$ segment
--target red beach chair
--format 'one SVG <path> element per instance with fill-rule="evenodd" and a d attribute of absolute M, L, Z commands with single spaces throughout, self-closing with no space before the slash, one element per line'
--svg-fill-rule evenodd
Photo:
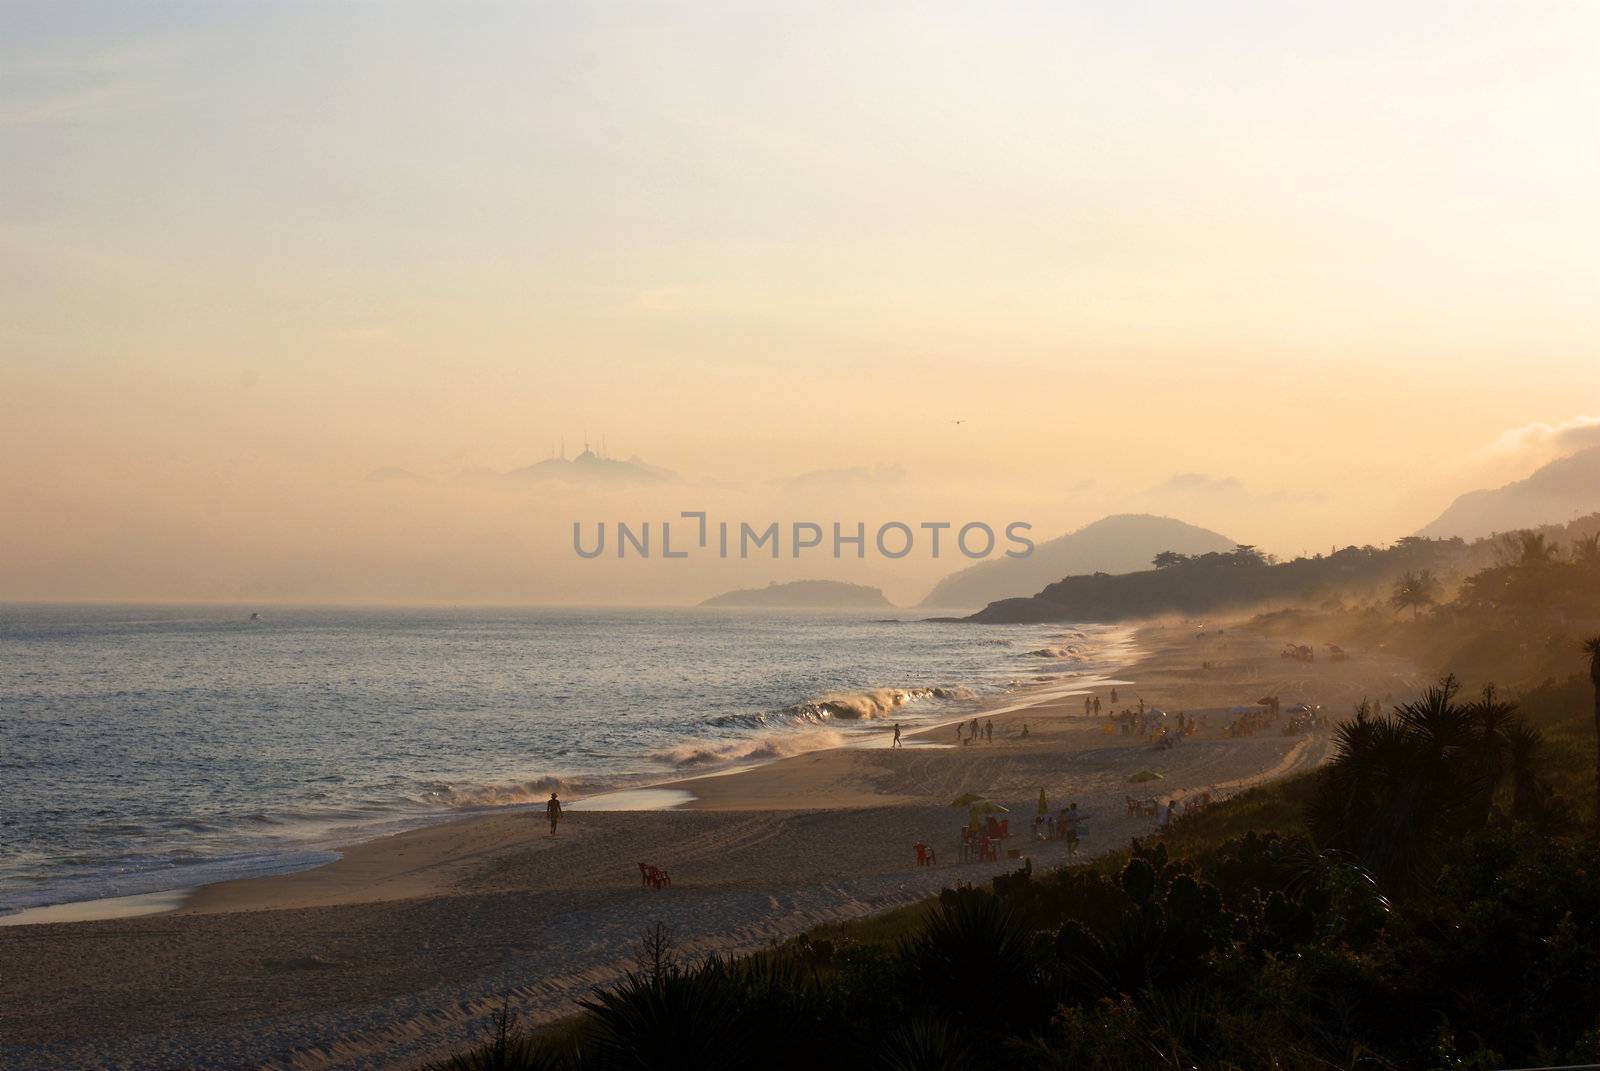
<path fill-rule="evenodd" d="M 641 873 L 642 885 L 658 889 L 670 886 L 671 882 L 669 875 L 664 871 L 652 865 L 641 862 L 638 865 Z"/>
<path fill-rule="evenodd" d="M 914 847 L 916 854 L 917 866 L 931 866 L 937 863 L 936 851 L 924 843 L 918 842 Z"/>

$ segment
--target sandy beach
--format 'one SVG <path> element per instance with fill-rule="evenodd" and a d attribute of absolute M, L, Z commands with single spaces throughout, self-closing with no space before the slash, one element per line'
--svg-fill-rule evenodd
<path fill-rule="evenodd" d="M 667 811 L 572 811 L 552 839 L 539 812 L 520 808 L 419 829 L 351 847 L 337 863 L 294 874 L 200 888 L 177 910 L 144 917 L 0 928 L 0 1064 L 8 1068 L 137 1067 L 408 1068 L 480 1038 L 490 1015 L 507 1000 L 525 1023 L 566 1014 L 572 1000 L 631 966 L 637 937 L 650 922 L 664 921 L 686 953 L 749 950 L 827 922 L 869 914 L 1019 865 L 955 863 L 962 813 L 946 806 L 959 793 L 980 792 L 1011 807 L 1013 831 L 1026 826 L 1041 787 L 1054 807 L 1074 799 L 1088 818 L 1085 852 L 1107 851 L 1153 829 L 1153 819 L 1126 816 L 1124 795 L 1152 795 L 1152 787 L 1126 783 L 1140 769 L 1162 774 L 1153 791 L 1178 798 L 1207 789 L 1217 796 L 1313 766 L 1326 756 L 1324 735 L 1223 737 L 1227 708 L 1271 694 L 1343 717 L 1361 697 L 1398 697 L 1423 683 L 1413 666 L 1381 653 L 1357 652 L 1348 663 L 1282 661 L 1278 642 L 1244 632 L 1175 625 L 1141 629 L 1138 660 L 1122 670 L 1122 701 L 1209 715 L 1210 730 L 1168 751 L 1103 730 L 1107 720 L 1084 717 L 1082 696 L 1049 699 L 994 716 L 994 742 L 956 748 L 953 728 L 928 730 L 904 748 L 845 748 L 813 752 L 740 772 L 673 783 L 694 799 Z M 1038 867 L 1061 863 L 1063 846 L 1013 838 Z M 639 861 L 668 869 L 671 889 L 640 888 Z M 917 869 L 910 846 L 920 840 L 938 848 L 941 866 Z"/>

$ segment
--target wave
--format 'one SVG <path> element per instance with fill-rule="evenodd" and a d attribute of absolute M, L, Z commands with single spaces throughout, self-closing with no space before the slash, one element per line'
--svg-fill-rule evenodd
<path fill-rule="evenodd" d="M 785 732 L 752 739 L 724 741 L 690 741 L 656 752 L 653 757 L 684 769 L 745 761 L 770 761 L 804 753 L 843 745 L 846 739 L 843 733 L 829 728 Z"/>
<path fill-rule="evenodd" d="M 547 776 L 514 782 L 453 784 L 439 781 L 430 782 L 406 797 L 410 802 L 424 806 L 463 809 L 505 806 L 545 801 L 551 792 L 585 796 L 609 790 L 613 786 L 596 782 Z"/>
<path fill-rule="evenodd" d="M 1038 648 L 1028 653 L 1034 657 L 1081 661 L 1080 649 L 1075 643 L 1062 646 Z"/>
<path fill-rule="evenodd" d="M 726 715 L 713 719 L 712 724 L 721 727 L 743 727 L 756 728 L 820 724 L 836 720 L 861 721 L 885 717 L 909 703 L 930 699 L 949 701 L 973 699 L 977 694 L 965 686 L 932 686 L 907 688 L 878 688 L 849 692 L 835 692 L 773 711 Z"/>

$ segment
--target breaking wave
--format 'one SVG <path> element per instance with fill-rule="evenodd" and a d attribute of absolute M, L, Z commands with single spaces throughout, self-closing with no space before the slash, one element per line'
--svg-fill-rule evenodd
<path fill-rule="evenodd" d="M 974 699 L 977 695 L 964 685 L 908 688 L 879 688 L 850 692 L 835 692 L 773 711 L 726 715 L 713 719 L 712 724 L 722 727 L 762 728 L 821 724 L 836 720 L 861 721 L 885 717 L 907 704 L 929 699 L 950 701 Z"/>
<path fill-rule="evenodd" d="M 468 809 L 542 802 L 554 791 L 563 794 L 588 795 L 608 790 L 611 786 L 597 782 L 575 780 L 549 776 L 515 782 L 452 784 L 440 781 L 429 782 L 406 796 L 410 802 L 426 806 L 453 809 Z"/>
<path fill-rule="evenodd" d="M 814 729 L 773 734 L 753 739 L 722 741 L 689 741 L 657 752 L 654 757 L 683 769 L 746 761 L 770 761 L 804 753 L 843 745 L 846 739 L 843 733 L 829 729 Z"/>

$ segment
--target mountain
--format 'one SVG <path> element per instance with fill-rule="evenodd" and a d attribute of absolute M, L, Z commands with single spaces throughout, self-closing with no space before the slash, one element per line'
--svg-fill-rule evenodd
<path fill-rule="evenodd" d="M 656 484 L 681 482 L 681 478 L 676 472 L 646 463 L 636 455 L 624 460 L 613 459 L 587 449 L 570 460 L 563 457 L 547 459 L 512 471 L 506 475 L 511 479 L 526 480 L 560 480 L 573 483 L 596 484 Z"/>
<path fill-rule="evenodd" d="M 964 620 L 980 623 L 1112 622 L 1173 613 L 1188 615 L 1236 612 L 1274 603 L 1315 604 L 1345 596 L 1385 591 L 1401 575 L 1426 569 L 1442 575 L 1472 562 L 1475 551 L 1460 539 L 1429 540 L 1409 537 L 1388 548 L 1350 546 L 1332 553 L 1275 564 L 1252 548 L 1202 554 L 1159 568 L 1123 574 L 1073 575 L 1054 581 L 1033 597 L 1000 599 Z"/>
<path fill-rule="evenodd" d="M 920 604 L 924 607 L 952 608 L 979 607 L 1004 598 L 1033 595 L 1051 582 L 1073 574 L 1126 573 L 1148 568 L 1155 554 L 1165 550 L 1191 555 L 1233 550 L 1235 542 L 1219 534 L 1172 518 L 1143 514 L 1111 515 L 1074 532 L 1039 544 L 1028 558 L 998 558 L 973 565 L 943 578 Z"/>
<path fill-rule="evenodd" d="M 847 608 L 893 608 L 879 588 L 826 580 L 803 580 L 780 584 L 775 582 L 764 588 L 742 589 L 721 594 L 705 600 L 699 605 L 711 607 Z"/>
<path fill-rule="evenodd" d="M 1575 512 L 1586 514 L 1600 510 L 1600 447 L 1592 447 L 1544 465 L 1527 478 L 1498 488 L 1470 492 L 1460 496 L 1437 518 L 1416 534 L 1431 538 L 1458 536 L 1468 539 L 1568 520 Z"/>

